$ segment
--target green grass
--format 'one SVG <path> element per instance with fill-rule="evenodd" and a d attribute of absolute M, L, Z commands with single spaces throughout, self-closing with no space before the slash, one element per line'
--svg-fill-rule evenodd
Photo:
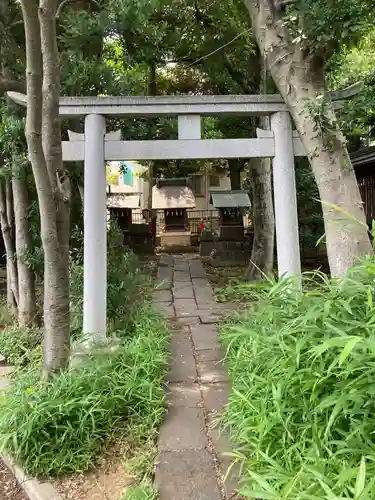
<path fill-rule="evenodd" d="M 156 491 L 153 486 L 152 482 L 149 480 L 145 480 L 140 484 L 136 486 L 130 486 L 121 500 L 157 500 L 157 495 Z"/>
<path fill-rule="evenodd" d="M 215 296 L 216 300 L 220 303 L 224 303 L 229 301 L 234 302 L 241 302 L 258 301 L 262 295 L 264 291 L 267 291 L 270 287 L 271 281 L 268 281 L 260 283 L 245 283 L 238 280 L 232 280 L 224 286 L 215 288 Z"/>
<path fill-rule="evenodd" d="M 165 323 L 145 304 L 139 311 L 130 336 L 128 332 L 116 332 L 121 341 L 117 348 L 94 351 L 90 359 L 67 372 L 57 375 L 49 381 L 40 380 L 38 370 L 24 371 L 17 374 L 13 384 L 0 404 L 0 447 L 5 450 L 32 475 L 57 475 L 84 471 L 94 465 L 104 447 L 120 434 L 133 439 L 132 432 L 137 429 L 137 441 L 146 440 L 155 432 L 164 412 L 164 402 L 163 381 L 166 364 L 167 331 Z"/>
<path fill-rule="evenodd" d="M 28 364 L 30 360 L 34 359 L 35 351 L 42 342 L 42 330 L 35 328 L 28 328 L 11 325 L 5 327 L 0 333 L 0 353 L 6 358 L 7 362 L 13 365 L 20 366 Z"/>
<path fill-rule="evenodd" d="M 308 286 L 304 294 L 294 293 L 286 281 L 275 284 L 261 294 L 260 301 L 252 303 L 252 313 L 234 319 L 222 327 L 221 337 L 228 350 L 228 358 L 233 386 L 223 424 L 229 429 L 236 449 L 234 457 L 242 466 L 241 493 L 246 498 L 302 500 L 342 499 L 365 500 L 375 498 L 375 296 L 375 261 L 367 261 L 350 271 L 347 276 L 339 281 L 329 280 L 322 275 L 307 278 Z"/>

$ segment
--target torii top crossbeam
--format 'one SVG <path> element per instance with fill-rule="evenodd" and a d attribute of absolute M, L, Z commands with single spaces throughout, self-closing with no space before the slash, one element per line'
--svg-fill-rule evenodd
<path fill-rule="evenodd" d="M 231 95 L 227 96 L 215 95 L 198 95 L 142 97 L 115 97 L 109 96 L 87 97 L 60 97 L 60 116 L 66 118 L 86 116 L 92 114 L 123 116 L 148 117 L 187 115 L 213 116 L 222 115 L 234 116 L 239 115 L 256 116 L 269 115 L 276 112 L 288 111 L 287 107 L 280 95 L 275 94 L 271 95 Z M 348 99 L 358 93 L 362 87 L 362 83 L 357 83 L 343 90 L 331 93 L 331 98 L 335 101 L 335 107 L 340 107 L 342 99 Z M 8 92 L 8 96 L 19 105 L 26 106 L 26 95 L 15 92 Z"/>

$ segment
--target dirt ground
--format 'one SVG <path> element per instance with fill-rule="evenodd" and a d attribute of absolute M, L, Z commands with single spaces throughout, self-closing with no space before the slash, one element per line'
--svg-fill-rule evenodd
<path fill-rule="evenodd" d="M 248 266 L 221 266 L 215 267 L 211 266 L 208 262 L 202 261 L 208 278 L 213 288 L 222 287 L 226 285 L 233 280 L 239 280 L 243 277 L 246 270 Z"/>
<path fill-rule="evenodd" d="M 22 489 L 15 478 L 13 474 L 0 459 L 0 500 L 28 500 Z"/>
<path fill-rule="evenodd" d="M 126 445 L 119 443 L 109 450 L 102 458 L 94 470 L 83 474 L 78 474 L 53 481 L 54 486 L 64 500 L 121 500 L 127 487 L 133 483 L 133 478 L 129 476 L 123 466 Z"/>

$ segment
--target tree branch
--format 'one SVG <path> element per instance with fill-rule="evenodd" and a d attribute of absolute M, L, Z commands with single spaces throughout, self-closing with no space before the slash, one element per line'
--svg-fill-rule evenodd
<path fill-rule="evenodd" d="M 63 0 L 60 4 L 57 9 L 56 15 L 56 19 L 58 19 L 62 10 L 64 6 L 73 1 L 76 1 L 74 0 Z M 100 9 L 100 5 L 98 1 L 96 0 L 89 0 L 90 3 L 94 5 L 99 9 Z"/>
<path fill-rule="evenodd" d="M 25 81 L 16 80 L 5 78 L 4 77 L 0 75 L 0 96 L 3 96 L 6 92 L 10 91 L 13 92 L 17 92 L 25 94 L 26 92 L 26 85 Z"/>
<path fill-rule="evenodd" d="M 224 52 L 224 65 L 233 81 L 234 81 L 241 87 L 242 91 L 246 94 L 250 94 L 254 92 L 254 90 L 247 80 L 244 76 L 242 72 L 237 69 L 232 62 L 230 58 L 226 52 Z"/>

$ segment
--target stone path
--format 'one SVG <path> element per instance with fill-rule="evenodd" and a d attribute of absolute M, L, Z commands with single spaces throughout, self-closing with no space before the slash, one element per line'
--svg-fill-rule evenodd
<path fill-rule="evenodd" d="M 224 353 L 219 343 L 216 323 L 226 311 L 214 301 L 213 293 L 199 258 L 181 255 L 176 256 L 164 255 L 160 259 L 156 289 L 153 296 L 154 306 L 172 321 L 172 333 L 170 343 L 170 368 L 168 376 L 168 411 L 159 436 L 159 454 L 156 470 L 155 482 L 161 500 L 233 500 L 236 496 L 236 478 L 229 476 L 224 480 L 231 459 L 222 454 L 231 450 L 227 439 L 215 426 L 218 415 L 226 404 L 229 391 L 229 383 L 227 373 L 222 361 Z"/>

